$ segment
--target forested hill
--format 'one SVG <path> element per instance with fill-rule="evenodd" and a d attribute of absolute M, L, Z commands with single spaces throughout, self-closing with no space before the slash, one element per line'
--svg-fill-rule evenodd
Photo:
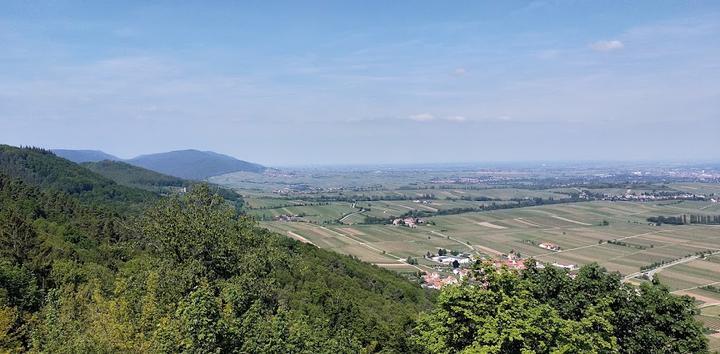
<path fill-rule="evenodd" d="M 157 199 L 157 195 L 151 192 L 120 185 L 110 179 L 104 177 L 63 158 L 58 157 L 50 151 L 36 148 L 19 148 L 6 145 L 0 145 L 0 173 L 22 180 L 29 184 L 38 186 L 44 189 L 61 191 L 76 197 L 85 202 L 113 205 L 117 208 L 134 208 L 140 205 Z"/>
<path fill-rule="evenodd" d="M 238 171 L 257 172 L 262 172 L 266 169 L 263 166 L 245 161 L 239 160 L 229 156 L 207 151 L 189 150 L 182 150 L 163 153 L 145 155 L 134 158 L 127 161 L 128 163 L 165 174 L 182 178 L 200 180 L 210 177 Z"/>
<path fill-rule="evenodd" d="M 106 187 L 117 186 L 43 150 L 3 147 L 3 169 L 0 179 L 0 351 L 81 352 L 362 352 L 411 352 L 408 334 L 418 313 L 431 307 L 428 293 L 394 273 L 345 256 L 325 251 L 258 228 L 251 220 L 238 216 L 230 205 L 204 185 L 194 186 L 188 194 L 159 198 L 137 214 L 116 214 L 101 206 L 113 202 L 100 198 L 86 203 L 84 193 L 74 193 L 73 181 L 90 184 L 103 180 Z"/>
<path fill-rule="evenodd" d="M 121 185 L 166 194 L 171 194 L 179 191 L 180 189 L 185 190 L 198 182 L 183 179 L 166 175 L 122 162 L 105 160 L 98 162 L 87 162 L 80 165 Z M 219 193 L 226 200 L 232 203 L 240 212 L 245 200 L 237 193 L 230 189 L 208 183 L 208 187 L 215 193 Z"/>
<path fill-rule="evenodd" d="M 176 177 L 163 174 L 143 168 L 131 165 L 127 163 L 119 161 L 104 160 L 97 162 L 86 162 L 81 164 L 83 167 L 123 185 L 141 188 L 182 187 L 189 186 L 189 181 Z"/>
<path fill-rule="evenodd" d="M 113 155 L 97 150 L 81 150 L 59 149 L 52 149 L 51 151 L 57 155 L 68 160 L 78 163 L 89 162 L 96 162 L 106 160 L 113 160 L 111 161 L 121 160 L 121 159 Z"/>

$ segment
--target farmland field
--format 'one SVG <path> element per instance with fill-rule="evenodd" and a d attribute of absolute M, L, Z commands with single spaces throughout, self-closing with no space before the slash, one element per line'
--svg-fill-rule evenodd
<path fill-rule="evenodd" d="M 655 276 L 674 294 L 692 296 L 702 311 L 696 318 L 708 328 L 708 338 L 711 350 L 720 349 L 720 225 L 691 223 L 671 224 L 651 220 L 660 216 L 678 218 L 683 215 L 708 216 L 720 215 L 720 182 L 705 183 L 694 180 L 666 181 L 667 177 L 644 180 L 632 174 L 608 180 L 593 176 L 606 174 L 602 169 L 595 171 L 537 170 L 505 171 L 501 169 L 465 172 L 454 170 L 412 170 L 377 168 L 378 169 L 340 171 L 328 169 L 288 172 L 273 172 L 268 175 L 240 173 L 214 177 L 210 181 L 234 188 L 245 200 L 244 211 L 268 229 L 291 238 L 356 258 L 416 279 L 418 274 L 436 272 L 444 276 L 452 275 L 452 267 L 432 260 L 430 256 L 444 252 L 469 255 L 476 259 L 501 259 L 511 253 L 522 258 L 533 258 L 542 263 L 574 267 L 595 262 L 609 270 L 619 272 L 625 281 L 637 285 Z M 406 217 L 416 224 L 404 226 Z"/>
<path fill-rule="evenodd" d="M 609 202 L 599 201 L 468 213 L 429 217 L 428 224 L 414 229 L 389 225 L 363 225 L 361 220 L 346 219 L 348 224 L 323 224 L 273 221 L 262 222 L 269 228 L 282 233 L 292 231 L 301 235 L 319 246 L 354 255 L 366 261 L 389 264 L 408 257 L 420 257 L 439 248 L 443 248 L 491 256 L 515 251 L 525 256 L 532 256 L 541 261 L 578 265 L 597 262 L 609 269 L 628 274 L 640 271 L 640 267 L 659 261 L 680 258 L 697 252 L 720 249 L 720 227 L 705 225 L 652 225 L 645 222 L 645 217 L 682 210 L 690 212 L 701 207 L 698 203 L 685 203 L 669 206 L 628 202 Z M 674 291 L 720 282 L 720 264 L 711 260 L 697 260 L 661 270 L 658 274 Z M 305 207 L 309 215 L 334 216 L 324 207 Z M 536 246 L 544 241 L 560 245 L 561 251 L 549 251 Z M 368 245 L 361 247 L 336 241 L 349 238 Z M 607 240 L 622 240 L 626 245 L 609 244 Z M 408 206 L 412 204 L 392 202 L 392 205 Z M 717 295 L 712 294 L 708 297 L 720 299 Z M 349 212 L 345 205 L 341 212 Z M 608 226 L 601 226 L 604 220 Z"/>
<path fill-rule="evenodd" d="M 535 170 L 505 171 L 499 169 L 477 172 L 465 172 L 434 170 L 408 170 L 379 167 L 375 169 L 340 171 L 327 169 L 293 172 L 274 172 L 269 175 L 240 173 L 215 177 L 210 180 L 235 188 L 245 197 L 247 214 L 259 220 L 262 225 L 276 232 L 400 272 L 442 269 L 424 256 L 442 249 L 492 258 L 511 252 L 543 262 L 578 266 L 594 262 L 625 275 L 636 276 L 645 267 L 666 262 L 679 262 L 653 271 L 673 292 L 694 296 L 702 304 L 720 303 L 720 294 L 701 288 L 709 284 L 720 284 L 720 255 L 694 259 L 690 256 L 720 250 L 720 225 L 658 225 L 647 221 L 649 217 L 688 215 L 720 215 L 720 204 L 708 199 L 720 192 L 720 184 L 695 181 L 622 183 L 572 184 L 584 172 L 551 171 L 544 174 Z M 391 219 L 408 216 L 423 218 L 418 228 L 389 225 Z M 684 198 L 636 201 L 626 196 L 681 194 Z M 548 181 L 544 175 L 558 173 L 572 183 L 558 187 L 555 177 Z M 543 243 L 558 245 L 558 252 L 539 247 Z M 416 260 L 417 264 L 408 264 L 408 259 Z"/>

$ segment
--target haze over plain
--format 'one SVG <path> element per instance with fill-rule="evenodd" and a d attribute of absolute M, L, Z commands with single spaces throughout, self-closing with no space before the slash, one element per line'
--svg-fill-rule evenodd
<path fill-rule="evenodd" d="M 556 1 L 458 2 L 454 4 L 406 1 L 347 4 L 325 2 L 225 3 L 210 7 L 206 2 L 109 4 L 62 1 L 41 4 L 24 2 L 4 3 L 0 12 L 0 125 L 0 141 L 16 145 L 36 145 L 49 148 L 98 149 L 124 158 L 147 153 L 193 148 L 216 151 L 267 165 L 563 160 L 705 160 L 718 158 L 720 122 L 720 4 L 712 1 L 680 2 L 639 1 L 623 3 Z"/>

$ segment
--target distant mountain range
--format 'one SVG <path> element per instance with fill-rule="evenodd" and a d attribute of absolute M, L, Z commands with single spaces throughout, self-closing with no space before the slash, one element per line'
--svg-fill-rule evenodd
<path fill-rule="evenodd" d="M 189 179 L 203 179 L 232 172 L 245 171 L 259 173 L 264 171 L 266 168 L 260 165 L 236 159 L 230 156 L 220 154 L 208 151 L 188 150 L 182 150 L 163 153 L 144 155 L 128 160 L 127 163 L 169 175 Z"/>
<path fill-rule="evenodd" d="M 123 160 L 115 156 L 96 150 L 77 150 L 57 149 L 53 151 L 56 155 L 77 163 L 96 162 L 107 160 L 116 161 L 122 161 L 129 164 L 171 176 L 187 179 L 200 180 L 210 177 L 240 171 L 260 173 L 266 170 L 264 166 L 237 159 L 230 156 L 208 151 L 190 150 L 184 150 L 138 156 L 128 160 Z"/>

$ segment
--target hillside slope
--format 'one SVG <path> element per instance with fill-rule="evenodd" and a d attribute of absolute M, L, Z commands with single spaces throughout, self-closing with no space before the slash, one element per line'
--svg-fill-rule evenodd
<path fill-rule="evenodd" d="M 96 162 L 105 160 L 109 160 L 116 161 L 121 159 L 113 155 L 97 150 L 81 150 L 59 149 L 52 149 L 51 151 L 56 155 L 76 163 L 91 162 Z"/>
<path fill-rule="evenodd" d="M 112 180 L 122 185 L 131 186 L 140 188 L 157 187 L 180 187 L 187 186 L 189 182 L 181 178 L 171 176 L 119 161 L 104 160 L 97 162 L 85 162 L 80 165 L 96 173 Z"/>
<path fill-rule="evenodd" d="M 264 166 L 236 159 L 230 156 L 207 151 L 189 150 L 182 150 L 163 153 L 144 155 L 126 161 L 131 164 L 172 176 L 189 179 L 201 180 L 210 177 L 227 173 L 242 171 L 261 173 L 265 170 Z"/>
<path fill-rule="evenodd" d="M 196 182 L 163 174 L 123 162 L 106 160 L 98 162 L 89 162 L 83 163 L 80 165 L 121 185 L 165 194 L 169 194 L 184 190 L 188 187 L 192 187 Z M 216 185 L 209 184 L 210 189 L 215 193 L 220 194 L 225 200 L 231 202 L 240 212 L 244 204 L 243 198 L 233 190 Z"/>
<path fill-rule="evenodd" d="M 58 156 L 47 150 L 32 148 L 19 148 L 6 145 L 0 145 L 0 173 L 13 177 L 40 188 L 60 191 L 76 197 L 85 202 L 104 204 L 111 204 L 122 209 L 135 208 L 145 203 L 156 200 L 158 196 L 154 193 L 121 185 L 109 179 Z"/>
<path fill-rule="evenodd" d="M 428 293 L 396 274 L 349 257 L 325 251 L 258 228 L 251 220 L 239 215 L 206 185 L 194 185 L 187 194 L 158 198 L 126 214 L 113 213 L 114 197 L 128 199 L 127 195 L 145 195 L 142 190 L 122 186 L 44 150 L 0 146 L 0 336 L 0 352 L 298 352 L 408 352 L 407 335 L 417 314 L 432 307 Z M 87 198 L 98 190 L 112 193 L 104 198 Z"/>

